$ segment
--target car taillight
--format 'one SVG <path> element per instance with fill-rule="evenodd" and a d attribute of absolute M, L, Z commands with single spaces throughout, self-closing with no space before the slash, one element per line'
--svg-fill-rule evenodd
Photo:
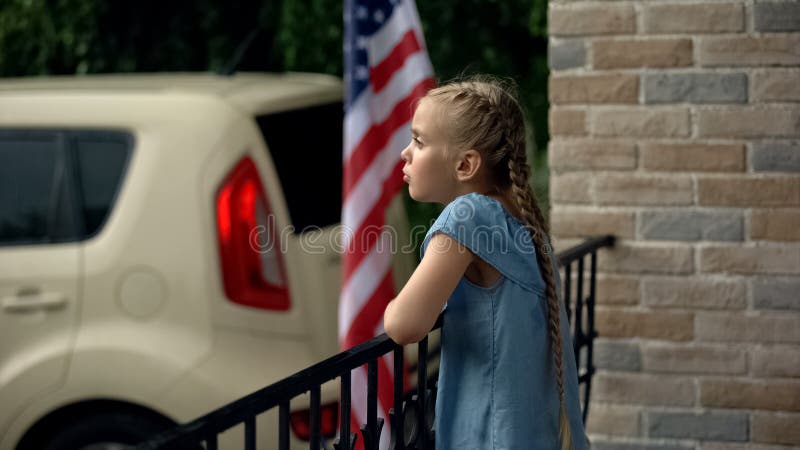
<path fill-rule="evenodd" d="M 337 402 L 321 406 L 320 413 L 320 433 L 322 437 L 330 439 L 336 436 L 338 424 L 338 412 L 339 406 Z M 308 441 L 310 438 L 310 410 L 301 410 L 290 413 L 290 424 L 295 435 L 300 439 Z"/>
<path fill-rule="evenodd" d="M 275 220 L 264 192 L 259 174 L 254 163 L 249 157 L 244 157 L 224 180 L 217 194 L 216 204 L 217 226 L 222 275 L 225 293 L 230 300 L 238 304 L 269 310 L 289 310 L 290 300 L 276 227 Z"/>

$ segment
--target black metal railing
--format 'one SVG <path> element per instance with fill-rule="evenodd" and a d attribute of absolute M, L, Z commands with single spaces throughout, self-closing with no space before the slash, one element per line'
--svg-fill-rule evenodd
<path fill-rule="evenodd" d="M 578 371 L 579 384 L 584 384 L 582 416 L 585 424 L 588 416 L 591 381 L 595 371 L 593 363 L 593 342 L 598 335 L 595 329 L 595 317 L 597 252 L 600 248 L 613 246 L 616 238 L 611 235 L 601 237 L 590 239 L 579 245 L 561 252 L 557 256 L 560 266 L 564 268 L 564 277 L 562 281 L 562 291 L 572 332 L 574 354 Z M 588 295 L 584 297 L 585 267 L 585 259 L 588 254 L 590 259 Z M 577 261 L 577 270 L 574 277 L 574 282 L 577 286 L 573 296 L 573 266 Z M 581 364 L 582 351 L 585 351 L 585 364 Z M 584 320 L 584 309 L 586 314 Z"/>
<path fill-rule="evenodd" d="M 367 364 L 367 423 L 360 428 L 365 450 L 377 450 L 384 421 L 377 416 L 378 358 L 393 351 L 394 380 L 393 401 L 395 408 L 390 409 L 391 433 L 391 448 L 395 450 L 432 450 L 436 447 L 433 431 L 433 404 L 435 400 L 435 381 L 428 376 L 428 337 L 418 343 L 417 386 L 413 392 L 403 393 L 404 367 L 403 348 L 383 334 L 371 340 L 349 349 L 207 414 L 191 422 L 175 427 L 137 446 L 138 450 L 197 448 L 203 442 L 207 450 L 216 450 L 218 434 L 243 423 L 245 450 L 256 449 L 256 416 L 276 407 L 278 408 L 278 443 L 281 450 L 289 450 L 289 405 L 292 398 L 310 393 L 310 450 L 321 449 L 320 422 L 320 401 L 322 384 L 340 377 L 340 412 L 339 437 L 333 446 L 338 450 L 353 450 L 357 436 L 350 428 L 351 371 Z M 593 341 L 597 336 L 594 326 L 594 316 L 597 252 L 600 248 L 614 246 L 613 235 L 590 239 L 557 255 L 559 263 L 564 269 L 563 291 L 572 330 L 576 364 L 579 369 L 579 382 L 584 384 L 583 421 L 587 418 L 592 376 L 595 370 L 593 363 Z M 590 255 L 588 295 L 584 297 L 585 258 Z M 580 365 L 580 357 L 585 349 L 586 363 Z M 441 327 L 441 316 L 433 329 Z M 573 296 L 572 283 L 578 284 Z M 577 272 L 573 274 L 573 266 L 577 261 Z M 403 405 L 398 412 L 397 405 Z"/>

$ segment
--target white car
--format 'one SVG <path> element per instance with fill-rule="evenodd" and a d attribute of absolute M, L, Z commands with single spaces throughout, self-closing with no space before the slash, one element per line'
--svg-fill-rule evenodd
<path fill-rule="evenodd" d="M 340 254 L 334 246 L 341 209 L 342 84 L 337 78 L 310 74 L 241 74 L 229 77 L 206 74 L 164 74 L 9 79 L 0 81 L 0 450 L 65 450 L 106 448 L 137 442 L 177 423 L 186 422 L 338 352 L 336 318 L 341 278 Z M 274 448 L 278 418 L 270 412 L 259 417 L 259 448 Z M 402 286 L 416 264 L 412 251 L 394 256 L 395 286 Z M 293 447 L 303 448 L 304 403 L 293 401 Z M 324 417 L 335 422 L 338 385 L 323 386 Z M 396 198 L 386 217 L 400 231 L 407 227 L 401 198 Z M 241 447 L 242 431 L 234 429 L 221 437 L 220 448 Z M 325 423 L 322 427 L 335 432 L 335 423 Z"/>

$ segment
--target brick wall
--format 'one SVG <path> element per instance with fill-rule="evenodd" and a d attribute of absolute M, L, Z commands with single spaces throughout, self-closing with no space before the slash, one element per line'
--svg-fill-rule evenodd
<path fill-rule="evenodd" d="M 800 447 L 800 1 L 707 0 L 549 1 L 550 120 L 551 220 L 556 250 L 577 242 L 584 236 L 612 233 L 621 238 L 616 250 L 601 253 L 597 323 L 602 337 L 596 346 L 597 372 L 588 427 L 595 449 L 774 450 Z"/>

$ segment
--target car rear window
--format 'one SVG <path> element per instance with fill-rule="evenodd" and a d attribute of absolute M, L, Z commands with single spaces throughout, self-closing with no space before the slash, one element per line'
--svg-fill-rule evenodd
<path fill-rule="evenodd" d="M 130 139 L 126 134 L 103 132 L 77 134 L 73 140 L 76 159 L 76 171 L 81 201 L 81 211 L 85 236 L 91 236 L 98 232 L 108 215 L 114 202 L 130 152 Z"/>
<path fill-rule="evenodd" d="M 256 117 L 257 121 L 274 163 L 282 186 L 295 232 L 299 233 L 310 227 L 321 227 L 340 223 L 342 190 L 342 148 L 343 106 L 340 101 L 328 104 L 319 105 Z"/>
<path fill-rule="evenodd" d="M 132 138 L 128 133 L 117 131 L 2 129 L 0 133 L 0 245 L 26 245 L 75 241 L 85 239 L 97 233 L 101 228 L 113 206 L 132 148 Z"/>
<path fill-rule="evenodd" d="M 55 219 L 52 214 L 58 194 L 61 189 L 64 169 L 63 146 L 59 134 L 42 132 L 20 133 L 1 132 L 0 137 L 0 243 L 26 243 L 49 242 L 49 226 Z"/>

